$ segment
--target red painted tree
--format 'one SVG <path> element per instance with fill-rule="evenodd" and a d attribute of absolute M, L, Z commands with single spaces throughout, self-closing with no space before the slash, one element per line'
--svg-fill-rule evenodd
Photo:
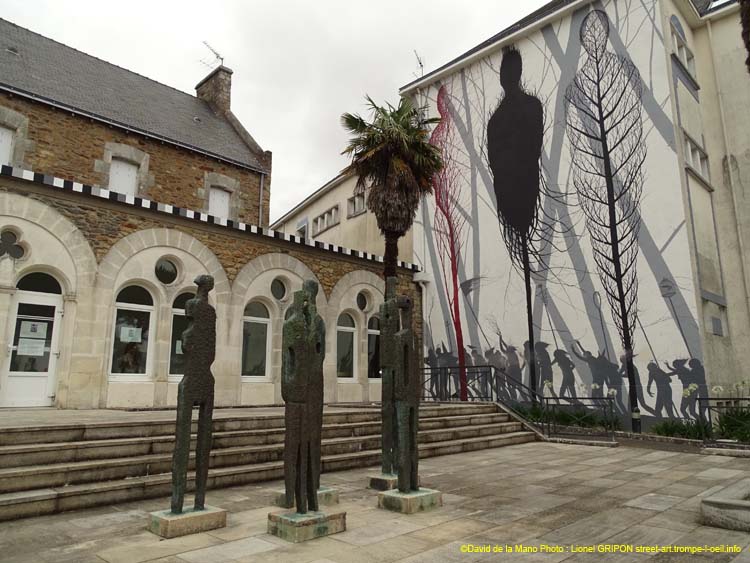
<path fill-rule="evenodd" d="M 440 149 L 443 162 L 443 169 L 433 177 L 433 192 L 435 204 L 433 231 L 441 266 L 443 283 L 449 306 L 451 318 L 455 332 L 459 367 L 460 399 L 464 401 L 468 400 L 468 393 L 461 314 L 461 294 L 458 274 L 462 247 L 465 243 L 463 233 L 466 222 L 466 217 L 459 204 L 460 195 L 460 167 L 453 150 L 455 132 L 449 107 L 449 94 L 444 84 L 439 88 L 437 99 L 437 107 L 441 120 L 431 135 L 430 142 Z"/>

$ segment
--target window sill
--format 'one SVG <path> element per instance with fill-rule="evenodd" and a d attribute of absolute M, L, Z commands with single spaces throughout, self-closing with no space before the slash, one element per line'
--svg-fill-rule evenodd
<path fill-rule="evenodd" d="M 241 375 L 241 382 L 246 383 L 273 383 L 271 376 L 253 376 Z"/>
<path fill-rule="evenodd" d="M 319 231 L 316 232 L 312 234 L 313 238 L 314 238 L 323 233 L 339 225 L 341 221 L 337 221 L 337 222 L 324 228 Z"/>
<path fill-rule="evenodd" d="M 348 384 L 352 384 L 359 383 L 359 382 L 356 377 L 338 377 L 337 375 L 337 383 Z"/>
<path fill-rule="evenodd" d="M 686 66 L 683 62 L 678 55 L 673 52 L 672 51 L 671 56 L 672 60 L 676 62 L 687 78 L 690 83 L 690 86 L 696 91 L 700 91 L 700 86 L 696 78 Z"/>
<path fill-rule="evenodd" d="M 716 191 L 710 182 L 698 171 L 691 165 L 686 163 L 685 168 L 686 172 L 697 181 L 706 189 L 710 192 Z"/>
<path fill-rule="evenodd" d="M 147 374 L 109 374 L 108 379 L 110 382 L 131 383 L 153 383 L 153 379 Z"/>
<path fill-rule="evenodd" d="M 362 215 L 365 215 L 367 210 L 366 209 L 350 214 L 347 215 L 347 219 L 351 219 Z"/>

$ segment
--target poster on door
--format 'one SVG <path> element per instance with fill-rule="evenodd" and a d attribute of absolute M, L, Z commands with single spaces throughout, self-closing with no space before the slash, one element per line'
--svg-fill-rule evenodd
<path fill-rule="evenodd" d="M 46 339 L 48 326 L 46 322 L 28 321 L 22 321 L 21 324 L 19 338 L 41 339 Z"/>
<path fill-rule="evenodd" d="M 22 356 L 29 356 L 40 357 L 45 355 L 45 340 L 21 338 L 18 343 L 17 350 L 17 355 Z"/>

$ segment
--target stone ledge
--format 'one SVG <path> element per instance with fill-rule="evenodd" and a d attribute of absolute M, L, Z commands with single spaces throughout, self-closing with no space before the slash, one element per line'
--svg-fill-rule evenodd
<path fill-rule="evenodd" d="M 419 490 L 408 493 L 403 493 L 397 490 L 383 491 L 378 494 L 378 507 L 383 509 L 406 514 L 412 514 L 418 512 L 428 511 L 443 505 L 442 493 L 440 491 L 424 488 L 420 488 Z"/>
<path fill-rule="evenodd" d="M 394 489 L 397 487 L 398 480 L 398 476 L 394 474 L 381 474 L 377 476 L 370 477 L 369 484 L 369 488 L 380 491 L 386 491 Z"/>
<path fill-rule="evenodd" d="M 317 490 L 318 504 L 321 506 L 329 506 L 339 504 L 339 490 L 322 486 Z M 286 494 L 285 490 L 278 490 L 273 492 L 273 504 L 282 508 L 292 508 L 294 504 L 288 504 L 286 500 Z"/>
<path fill-rule="evenodd" d="M 346 512 L 327 513 L 323 512 L 310 512 L 303 514 L 287 512 L 289 513 L 268 513 L 268 534 L 274 535 L 289 542 L 298 543 L 346 531 Z"/>
<path fill-rule="evenodd" d="M 701 518 L 704 525 L 720 528 L 750 532 L 750 477 L 727 487 L 712 496 L 702 499 L 701 504 Z"/>
<path fill-rule="evenodd" d="M 149 530 L 153 533 L 167 539 L 198 533 L 225 527 L 227 518 L 227 511 L 223 509 L 207 506 L 202 510 L 189 509 L 180 514 L 173 514 L 171 510 L 167 510 L 150 513 L 150 519 Z"/>

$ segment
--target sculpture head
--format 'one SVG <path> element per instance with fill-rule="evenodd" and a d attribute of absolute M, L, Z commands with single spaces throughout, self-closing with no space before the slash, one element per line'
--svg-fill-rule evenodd
<path fill-rule="evenodd" d="M 318 293 L 319 287 L 318 283 L 313 280 L 305 280 L 303 283 L 303 290 L 311 296 L 311 301 L 314 303 Z"/>
<path fill-rule="evenodd" d="M 523 67 L 521 53 L 514 47 L 508 47 L 503 52 L 503 57 L 500 69 L 500 79 L 501 85 L 507 94 L 510 91 L 519 90 Z"/>
<path fill-rule="evenodd" d="M 214 278 L 210 275 L 204 274 L 196 277 L 194 281 L 198 288 L 198 293 L 206 295 L 214 288 Z"/>

